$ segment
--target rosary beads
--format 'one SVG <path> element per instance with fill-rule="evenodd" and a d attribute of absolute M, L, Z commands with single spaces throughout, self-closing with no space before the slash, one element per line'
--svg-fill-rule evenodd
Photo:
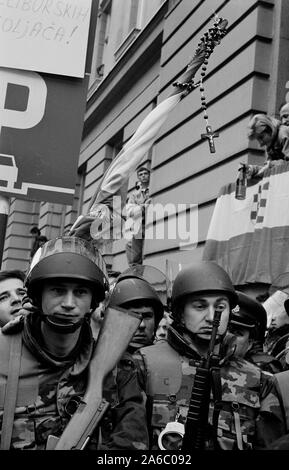
<path fill-rule="evenodd" d="M 201 70 L 201 77 L 198 83 L 195 84 L 193 78 L 187 82 L 181 83 L 176 81 L 173 85 L 185 90 L 183 96 L 185 96 L 198 86 L 201 94 L 201 106 L 203 110 L 206 123 L 206 133 L 201 134 L 201 138 L 208 139 L 210 151 L 211 153 L 215 153 L 214 138 L 218 137 L 219 133 L 214 133 L 208 121 L 207 104 L 204 85 L 203 82 L 207 70 L 208 60 L 214 49 L 220 42 L 227 32 L 226 29 L 228 21 L 215 15 L 215 20 L 213 25 L 201 38 L 194 57 L 198 56 L 201 51 L 205 51 L 205 56 Z"/>

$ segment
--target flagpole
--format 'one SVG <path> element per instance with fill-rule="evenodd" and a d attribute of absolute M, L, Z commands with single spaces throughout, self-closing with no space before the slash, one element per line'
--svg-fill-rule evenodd
<path fill-rule="evenodd" d="M 1 269 L 3 255 L 6 236 L 6 232 L 7 222 L 9 210 L 10 202 L 9 198 L 0 195 L 0 267 Z"/>

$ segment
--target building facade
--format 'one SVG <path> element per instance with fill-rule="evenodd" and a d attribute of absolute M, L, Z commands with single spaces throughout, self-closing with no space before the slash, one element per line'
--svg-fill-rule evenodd
<path fill-rule="evenodd" d="M 32 242 L 29 232 L 32 225 L 37 225 L 48 238 L 53 238 L 69 228 L 79 214 L 86 212 L 90 201 L 104 172 L 122 147 L 131 137 L 141 122 L 156 105 L 170 95 L 174 83 L 185 69 L 197 46 L 199 38 L 212 24 L 213 13 L 228 20 L 228 33 L 211 56 L 204 82 L 210 126 L 220 135 L 215 139 L 216 153 L 210 153 L 207 140 L 201 138 L 205 125 L 198 87 L 181 101 L 168 118 L 143 164 L 151 169 L 150 191 L 153 202 L 164 207 L 168 204 L 197 205 L 190 230 L 194 232 L 194 244 L 190 247 L 182 244 L 179 239 L 147 239 L 145 243 L 145 263 L 153 265 L 165 271 L 170 263 L 178 266 L 201 259 L 209 224 L 220 187 L 236 178 L 240 162 L 263 163 L 264 153 L 247 139 L 247 124 L 252 114 L 259 112 L 275 114 L 286 97 L 286 84 L 289 79 L 288 30 L 289 6 L 286 0 L 103 0 L 99 4 L 94 51 L 78 170 L 78 182 L 73 205 L 69 207 L 50 203 L 11 199 L 2 269 L 19 267 L 25 270 L 28 266 L 30 246 Z M 127 267 L 125 240 L 118 240 L 104 250 L 111 269 L 121 271 Z M 163 224 L 163 216 L 157 214 L 151 226 L 157 227 Z M 131 176 L 128 191 L 133 189 L 137 177 Z M 170 218 L 164 212 L 166 225 Z"/>

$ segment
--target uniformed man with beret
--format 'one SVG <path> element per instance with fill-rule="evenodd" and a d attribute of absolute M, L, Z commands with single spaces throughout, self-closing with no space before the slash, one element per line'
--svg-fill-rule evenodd
<path fill-rule="evenodd" d="M 227 344 L 230 344 L 230 348 L 234 347 L 234 355 L 243 358 L 264 370 L 274 373 L 282 372 L 282 366 L 280 362 L 271 355 L 265 352 L 263 347 L 264 343 L 267 321 L 267 314 L 262 304 L 253 298 L 237 290 L 238 298 L 238 305 L 233 309 L 226 339 Z"/>

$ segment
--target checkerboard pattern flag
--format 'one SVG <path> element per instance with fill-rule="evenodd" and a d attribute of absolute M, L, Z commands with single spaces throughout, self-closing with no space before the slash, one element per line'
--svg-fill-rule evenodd
<path fill-rule="evenodd" d="M 289 162 L 284 161 L 281 165 L 265 170 L 262 180 L 249 180 L 245 200 L 236 200 L 235 195 L 235 183 L 231 183 L 221 188 L 211 220 L 202 259 L 214 261 L 224 268 L 230 275 L 235 285 L 240 285 L 257 282 L 270 284 L 281 274 L 289 271 Z"/>
<path fill-rule="evenodd" d="M 264 220 L 264 215 L 267 201 L 269 186 L 269 181 L 266 181 L 266 182 L 259 184 L 257 193 L 254 194 L 253 199 L 253 206 L 250 217 L 253 223 L 258 224 L 262 224 Z"/>

